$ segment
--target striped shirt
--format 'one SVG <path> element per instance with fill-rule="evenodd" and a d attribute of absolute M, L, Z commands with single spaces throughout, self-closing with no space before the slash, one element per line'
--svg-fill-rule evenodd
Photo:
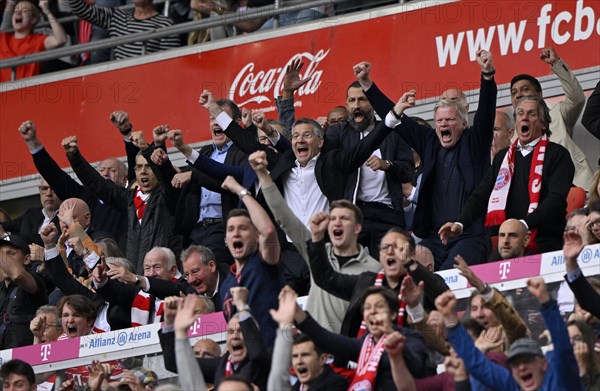
<path fill-rule="evenodd" d="M 124 10 L 113 8 L 104 8 L 86 4 L 83 0 L 67 0 L 73 13 L 79 17 L 95 25 L 108 30 L 111 38 L 123 36 L 146 31 L 151 32 L 158 28 L 170 26 L 174 23 L 170 18 L 159 14 L 147 19 L 139 20 L 134 17 L 134 9 L 128 9 Z M 158 39 L 152 39 L 146 42 L 146 53 L 151 53 L 169 49 L 175 48 L 180 46 L 180 39 L 176 34 Z M 142 41 L 117 46 L 114 51 L 115 59 L 121 59 L 142 55 L 144 43 Z"/>

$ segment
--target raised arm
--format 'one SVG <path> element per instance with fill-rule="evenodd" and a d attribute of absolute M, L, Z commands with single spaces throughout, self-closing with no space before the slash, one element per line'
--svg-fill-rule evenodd
<path fill-rule="evenodd" d="M 292 334 L 294 319 L 297 295 L 289 286 L 285 286 L 279 294 L 279 305 L 277 310 L 271 308 L 270 313 L 274 321 L 278 323 L 278 328 L 273 353 L 273 357 L 269 374 L 267 389 L 287 391 L 291 389 L 289 369 L 292 365 L 291 354 L 292 356 L 292 344 L 293 338 Z"/>
<path fill-rule="evenodd" d="M 86 160 L 79 151 L 77 137 L 71 136 L 63 139 L 62 144 L 65 150 L 70 163 L 74 171 L 84 186 L 88 188 L 99 198 L 110 203 L 118 209 L 122 211 L 127 211 L 129 202 L 129 198 L 125 189 L 120 187 L 108 179 L 102 177 Z"/>
<path fill-rule="evenodd" d="M 201 390 L 208 389 L 204 377 L 196 359 L 187 334 L 188 329 L 197 319 L 199 315 L 194 313 L 196 300 L 195 295 L 187 295 L 184 300 L 178 302 L 178 309 L 174 320 L 175 340 L 175 352 L 176 364 L 179 371 L 179 384 L 183 390 L 188 390 L 197 389 Z"/>
<path fill-rule="evenodd" d="M 481 70 L 481 83 L 477 110 L 474 117 L 472 129 L 474 131 L 473 138 L 471 145 L 471 151 L 477 162 L 483 162 L 488 166 L 490 163 L 490 156 L 489 152 L 493 138 L 493 130 L 496 112 L 497 88 L 494 78 L 495 70 L 491 52 L 483 50 L 478 50 L 476 58 Z"/>
<path fill-rule="evenodd" d="M 576 77 L 568 66 L 559 56 L 553 47 L 549 47 L 542 50 L 541 60 L 550 65 L 552 70 L 559 79 L 565 95 L 565 99 L 557 104 L 559 108 L 561 117 L 563 118 L 566 126 L 563 130 L 567 131 L 565 135 L 556 135 L 553 131 L 553 137 L 568 137 L 572 138 L 575 125 L 585 105 L 585 96 L 582 88 Z"/>
<path fill-rule="evenodd" d="M 263 260 L 267 263 L 274 265 L 279 263 L 281 250 L 280 244 L 277 236 L 277 232 L 273 223 L 267 213 L 251 194 L 245 189 L 232 177 L 227 177 L 223 183 L 223 188 L 239 196 L 249 213 L 252 221 L 259 233 L 259 250 Z"/>
<path fill-rule="evenodd" d="M 489 304 L 490 308 L 502 326 L 506 334 L 507 340 L 511 343 L 520 338 L 530 337 L 530 332 L 527 326 L 515 309 L 500 293 L 481 280 L 473 271 L 461 256 L 457 255 L 455 258 L 456 263 L 453 267 L 459 270 L 461 275 L 465 277 L 469 282 L 482 296 L 485 302 Z"/>
<path fill-rule="evenodd" d="M 39 5 L 42 11 L 46 17 L 49 23 L 52 30 L 52 35 L 47 36 L 44 42 L 45 49 L 48 50 L 59 47 L 65 45 L 67 41 L 67 37 L 65 32 L 61 24 L 57 21 L 56 17 L 52 14 L 49 8 L 48 0 L 40 0 Z"/>
<path fill-rule="evenodd" d="M 325 244 L 325 234 L 329 220 L 329 214 L 326 212 L 319 212 L 312 217 L 310 221 L 311 227 L 311 240 L 308 244 L 308 253 L 312 277 L 315 283 L 320 287 L 329 293 L 346 301 L 350 301 L 357 283 L 360 275 L 352 275 L 342 274 L 334 271 L 328 259 Z"/>
<path fill-rule="evenodd" d="M 67 3 L 71 9 L 72 12 L 79 17 L 93 24 L 108 30 L 114 13 L 114 8 L 109 8 L 99 7 L 88 3 L 84 0 L 67 0 Z"/>
<path fill-rule="evenodd" d="M 565 277 L 579 304 L 582 308 L 590 313 L 595 317 L 600 318 L 600 296 L 593 288 L 582 272 L 578 264 L 577 259 L 584 246 L 580 235 L 576 232 L 567 231 L 563 237 L 564 242 L 563 249 L 567 275 L 566 273 Z"/>
<path fill-rule="evenodd" d="M 268 164 L 265 151 L 257 151 L 249 156 L 249 161 L 251 166 L 257 175 L 263 195 L 268 206 L 273 214 L 275 220 L 280 227 L 291 240 L 304 260 L 308 263 L 308 256 L 306 243 L 310 238 L 310 232 L 287 205 L 277 187 L 272 180 L 267 169 Z"/>
<path fill-rule="evenodd" d="M 548 292 L 543 277 L 536 277 L 527 281 L 527 286 L 531 294 L 537 298 L 541 305 L 541 312 L 552 339 L 552 342 L 554 347 L 548 370 L 554 372 L 558 383 L 561 389 L 569 389 L 578 390 L 583 389 L 580 382 L 579 370 L 565 322 L 563 321 L 556 301 L 551 298 Z"/>
<path fill-rule="evenodd" d="M 60 199 L 63 200 L 70 198 L 80 198 L 90 205 L 90 200 L 94 197 L 92 193 L 74 180 L 63 170 L 58 165 L 43 146 L 37 135 L 37 128 L 33 121 L 29 120 L 22 123 L 18 129 L 19 133 L 23 140 L 27 145 L 32 155 L 35 166 L 38 171 L 47 182 Z"/>

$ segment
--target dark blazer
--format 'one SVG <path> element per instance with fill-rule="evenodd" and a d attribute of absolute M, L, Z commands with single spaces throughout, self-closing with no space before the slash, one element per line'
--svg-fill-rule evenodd
<path fill-rule="evenodd" d="M 391 133 L 392 129 L 387 128 L 382 121 L 374 130 L 357 144 L 348 149 L 337 148 L 329 150 L 322 149 L 316 163 L 315 174 L 318 185 L 325 196 L 331 201 L 344 198 L 345 190 L 348 176 L 362 165 L 380 145 L 385 138 Z M 236 122 L 232 121 L 225 131 L 227 135 L 240 149 L 249 154 L 260 149 L 266 152 L 271 176 L 283 194 L 283 182 L 287 177 L 291 169 L 295 167 L 296 158 L 292 150 L 288 150 L 283 153 L 277 153 L 270 148 L 261 144 L 253 137 L 242 129 Z"/>
<path fill-rule="evenodd" d="M 234 374 L 241 376 L 258 386 L 262 390 L 266 390 L 266 386 L 271 365 L 271 354 L 266 348 L 262 340 L 256 321 L 252 317 L 240 322 L 240 326 L 246 347 L 247 351 L 247 356 L 239 365 Z M 207 383 L 213 383 L 216 389 L 219 384 L 225 377 L 225 368 L 229 352 L 218 358 L 201 358 L 197 359 L 198 363 Z M 178 373 L 175 356 L 174 332 L 163 333 L 161 329 L 159 332 L 159 338 L 163 354 L 165 368 L 171 372 Z"/>
<path fill-rule="evenodd" d="M 94 193 L 74 180 L 64 171 L 59 166 L 43 147 L 41 150 L 32 155 L 34 163 L 38 171 L 47 182 L 59 198 L 63 201 L 70 198 L 78 198 L 86 202 L 90 209 L 93 225 L 100 231 L 107 232 L 113 238 L 115 238 L 122 250 L 125 250 L 127 227 L 127 214 L 117 209 L 113 205 L 104 202 L 94 195 Z"/>
<path fill-rule="evenodd" d="M 458 152 L 457 168 L 462 179 L 467 193 L 473 192 L 483 177 L 486 170 L 490 164 L 490 150 L 493 137 L 493 129 L 495 118 L 497 87 L 494 80 L 487 81 L 482 76 L 478 108 L 474 118 L 473 126 L 466 128 L 457 144 Z M 436 191 L 433 178 L 438 153 L 442 147 L 434 129 L 419 125 L 406 115 L 402 115 L 402 122 L 396 129 L 404 141 L 420 155 L 423 167 L 423 174 L 419 196 L 414 218 L 413 229 L 416 235 L 423 238 L 429 236 L 433 229 L 432 222 L 431 194 Z M 378 115 L 383 119 L 394 106 L 394 102 L 390 101 L 374 84 L 365 93 Z M 478 227 L 474 229 L 474 233 L 483 233 L 483 227 L 481 222 Z"/>
<path fill-rule="evenodd" d="M 356 275 L 343 274 L 334 271 L 328 259 L 324 240 L 315 243 L 308 241 L 308 251 L 311 273 L 316 284 L 329 293 L 344 300 L 349 301 L 349 305 L 342 323 L 340 334 L 356 338 L 363 317 L 361 312 L 363 294 L 367 288 L 373 286 L 377 277 L 377 273 L 366 272 Z M 433 303 L 438 295 L 449 289 L 443 279 L 427 270 L 417 262 L 417 269 L 409 272 L 416 284 L 423 280 L 425 284 L 425 295 L 427 300 Z"/>
<path fill-rule="evenodd" d="M 402 183 L 411 182 L 414 171 L 414 162 L 411 149 L 395 131 L 384 139 L 380 146 L 381 154 L 383 160 L 389 160 L 392 164 L 391 168 L 385 172 L 388 188 L 394 209 L 404 215 Z M 339 125 L 335 125 L 329 128 L 326 134 L 327 142 L 327 147 L 332 149 L 338 147 L 347 149 L 359 142 L 362 137 L 361 133 L 352 127 L 349 121 L 344 121 Z M 355 202 L 358 188 L 358 179 L 359 170 L 355 170 L 349 177 L 345 193 L 345 198 Z"/>
<path fill-rule="evenodd" d="M 169 247 L 177 255 L 181 249 L 181 238 L 174 234 L 174 213 L 178 194 L 176 190 L 169 191 L 159 183 L 147 200 L 144 216 L 140 224 L 138 220 L 136 208 L 134 204 L 136 189 L 125 189 L 102 177 L 85 159 L 78 151 L 74 156 L 69 156 L 69 161 L 73 169 L 83 184 L 92 191 L 99 198 L 112 205 L 123 213 L 127 213 L 127 235 L 126 256 L 134 265 L 137 274 L 143 274 L 143 260 L 146 253 L 156 246 Z M 156 174 L 156 166 L 151 161 L 150 156 L 153 150 L 152 146 L 144 151 L 144 156 Z"/>
<path fill-rule="evenodd" d="M 175 214 L 175 219 L 177 223 L 175 227 L 175 232 L 184 236 L 184 248 L 188 245 L 188 239 L 198 220 L 200 213 L 201 188 L 204 187 L 212 191 L 221 193 L 222 216 L 225 218 L 231 209 L 237 208 L 238 202 L 238 197 L 230 192 L 224 192 L 221 188 L 222 182 L 196 169 L 192 169 L 192 176 L 191 181 L 182 189 L 178 199 Z M 236 145 L 231 145 L 225 157 L 225 164 L 236 166 L 243 166 L 247 161 L 247 155 L 240 150 Z M 167 163 L 158 168 L 158 173 L 161 183 L 167 188 L 171 188 L 171 181 L 176 172 L 172 165 Z M 211 155 L 215 147 L 212 145 L 205 145 L 199 151 L 200 154 L 207 157 Z"/>
<path fill-rule="evenodd" d="M 527 190 L 513 190 L 521 177 L 526 183 L 531 168 L 521 156 L 515 156 L 514 174 L 509 191 L 505 210 L 507 219 L 511 218 L 524 219 L 530 229 L 538 229 L 535 241 L 538 245 L 538 252 L 557 250 L 562 247 L 562 239 L 564 228 L 567 203 L 566 199 L 574 176 L 574 167 L 569 152 L 561 145 L 549 141 L 544 157 L 541 188 L 538 207 L 531 213 L 527 214 L 529 203 L 529 195 Z M 465 229 L 470 226 L 473 222 L 486 214 L 489 198 L 493 190 L 498 173 L 508 149 L 508 147 L 495 155 L 493 165 L 488 170 L 477 189 L 471 194 L 459 216 L 458 221 L 464 224 Z M 533 152 L 528 155 L 531 163 Z M 516 151 L 515 155 L 522 154 Z"/>
<path fill-rule="evenodd" d="M 28 208 L 24 214 L 15 219 L 6 222 L 0 223 L 4 230 L 20 236 L 29 243 L 34 243 L 43 247 L 44 244 L 38 232 L 44 220 L 44 216 L 42 212 L 42 207 Z M 51 220 L 56 225 L 60 236 L 61 231 L 58 216 L 56 216 Z"/>

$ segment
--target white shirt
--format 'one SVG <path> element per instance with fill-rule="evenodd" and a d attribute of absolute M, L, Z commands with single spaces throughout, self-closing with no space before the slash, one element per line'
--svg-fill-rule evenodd
<path fill-rule="evenodd" d="M 329 209 L 329 202 L 321 190 L 316 180 L 315 171 L 316 162 L 320 154 L 318 154 L 309 161 L 305 167 L 301 167 L 298 161 L 294 161 L 296 165 L 291 171 L 284 183 L 284 198 L 287 204 L 294 213 L 309 230 L 310 228 L 310 218 L 318 212 L 325 211 Z"/>
<path fill-rule="evenodd" d="M 543 137 L 540 137 L 522 147 L 520 151 L 523 157 L 525 157 L 533 151 L 533 149 L 541 139 Z M 519 140 L 518 144 L 521 145 L 520 141 Z"/>
<path fill-rule="evenodd" d="M 381 170 L 374 171 L 364 163 L 360 168 L 359 186 L 357 194 L 357 199 L 366 202 L 376 202 L 391 206 L 392 202 L 389 193 L 385 171 Z M 381 153 L 380 149 L 378 149 L 372 153 L 381 159 Z M 365 130 L 363 134 L 363 138 L 369 133 Z"/>

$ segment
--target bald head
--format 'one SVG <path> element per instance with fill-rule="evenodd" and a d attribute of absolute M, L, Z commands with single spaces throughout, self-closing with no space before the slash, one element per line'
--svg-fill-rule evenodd
<path fill-rule="evenodd" d="M 77 198 L 71 198 L 62 202 L 59 209 L 58 215 L 62 230 L 65 231 L 73 223 L 77 222 L 85 229 L 89 228 L 91 221 L 91 215 L 89 207 L 85 201 Z"/>
<path fill-rule="evenodd" d="M 204 339 L 197 341 L 193 348 L 196 358 L 217 358 L 221 356 L 221 349 L 219 345 L 215 341 L 211 339 Z"/>
<path fill-rule="evenodd" d="M 520 257 L 524 256 L 525 249 L 529 243 L 529 235 L 527 230 L 523 223 L 516 219 L 509 219 L 502 223 L 499 229 L 498 251 L 502 259 L 508 259 Z"/>
<path fill-rule="evenodd" d="M 123 187 L 125 186 L 127 179 L 127 166 L 121 161 L 115 158 L 108 158 L 102 161 L 101 161 L 98 167 L 98 172 L 105 178 L 110 180 L 116 184 Z"/>
<path fill-rule="evenodd" d="M 427 247 L 420 245 L 416 245 L 414 259 L 430 271 L 433 272 L 434 270 L 434 258 L 432 252 Z"/>

